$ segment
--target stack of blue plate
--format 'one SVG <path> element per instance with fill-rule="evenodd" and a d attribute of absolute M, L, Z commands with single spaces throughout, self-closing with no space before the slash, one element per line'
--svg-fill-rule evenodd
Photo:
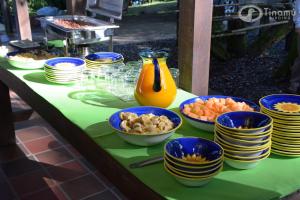
<path fill-rule="evenodd" d="M 276 95 L 271 95 L 264 97 L 260 100 L 261 111 L 266 114 L 272 117 L 274 122 L 274 126 L 272 136 L 272 153 L 273 153 L 285 156 L 296 157 L 300 156 L 300 95 L 282 94 L 274 94 Z"/>
<path fill-rule="evenodd" d="M 85 67 L 85 61 L 81 59 L 77 58 L 67 57 L 58 57 L 60 58 L 55 58 L 47 60 L 44 66 L 45 76 L 46 79 L 50 82 L 60 84 L 71 84 L 76 82 L 79 81 L 82 75 L 82 72 Z"/>
<path fill-rule="evenodd" d="M 86 65 L 87 63 L 86 67 L 91 70 L 96 70 L 103 66 L 109 66 L 115 64 L 121 63 L 122 64 L 124 60 L 123 56 L 120 54 L 112 52 L 98 52 L 96 53 L 90 54 L 85 57 Z"/>
<path fill-rule="evenodd" d="M 223 165 L 223 156 L 224 152 L 221 146 L 214 142 L 206 139 L 193 137 L 187 137 L 185 138 L 178 138 L 170 141 L 165 145 L 164 154 L 164 167 L 166 171 L 170 174 L 179 182 L 184 185 L 193 187 L 205 185 L 206 184 L 213 179 L 213 177 L 222 171 Z"/>
<path fill-rule="evenodd" d="M 235 168 L 242 169 L 247 169 L 254 168 L 258 163 L 266 158 L 270 155 L 271 149 L 272 120 L 272 118 L 267 115 L 257 112 L 251 112 L 241 111 L 239 112 L 231 112 L 225 113 L 219 116 L 216 121 L 215 130 L 215 141 L 220 144 L 223 148 L 225 152 L 224 157 L 227 164 Z"/>

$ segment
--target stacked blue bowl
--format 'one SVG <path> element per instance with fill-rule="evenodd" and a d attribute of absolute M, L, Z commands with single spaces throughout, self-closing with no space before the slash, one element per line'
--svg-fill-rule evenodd
<path fill-rule="evenodd" d="M 215 128 L 215 141 L 223 147 L 224 151 L 225 162 L 229 165 L 235 168 L 242 169 L 250 169 L 256 167 L 259 162 L 267 158 L 270 154 L 273 123 L 272 118 L 262 113 L 256 112 L 249 112 L 242 111 L 238 112 L 229 112 L 221 115 L 217 118 Z"/>
<path fill-rule="evenodd" d="M 222 147 L 213 141 L 201 138 L 191 137 L 187 137 L 183 138 L 178 138 L 170 141 L 165 145 L 164 152 L 164 167 L 167 172 L 174 177 L 177 181 L 186 186 L 195 187 L 204 185 L 211 181 L 216 175 L 222 171 L 223 165 L 223 155 L 224 153 Z"/>

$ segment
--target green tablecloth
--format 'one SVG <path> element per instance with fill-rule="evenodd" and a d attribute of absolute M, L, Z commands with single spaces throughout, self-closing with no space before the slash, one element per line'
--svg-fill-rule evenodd
<path fill-rule="evenodd" d="M 176 182 L 168 173 L 164 171 L 162 163 L 134 170 L 127 169 L 152 189 L 163 196 L 168 199 L 234 200 L 258 200 L 277 199 L 293 192 L 300 188 L 300 158 L 288 158 L 272 155 L 268 159 L 264 160 L 259 166 L 254 169 L 248 170 L 237 170 L 225 165 L 224 170 L 210 183 L 204 187 L 198 188 L 188 188 Z M 126 103 L 111 95 L 103 91 L 95 92 L 84 94 L 77 91 L 76 87 L 51 84 L 45 80 L 42 70 L 20 70 L 7 67 L 10 72 L 14 74 L 27 84 L 37 93 L 57 108 L 70 120 L 76 124 L 89 135 L 92 139 L 109 153 L 119 162 L 128 168 L 129 164 L 135 161 L 139 161 L 153 156 L 162 155 L 163 149 L 163 144 L 152 147 L 145 148 L 132 145 L 125 142 L 109 127 L 108 121 L 109 116 L 120 109 L 136 105 L 136 102 Z M 184 136 L 197 136 L 212 139 L 214 135 L 195 129 L 185 122 L 172 138 Z M 184 100 L 195 96 L 179 89 L 176 100 L 170 108 L 178 112 L 177 106 Z M 75 99 L 81 95 L 85 95 L 85 100 L 81 100 Z M 0 65 L 5 68 L 5 62 Z"/>

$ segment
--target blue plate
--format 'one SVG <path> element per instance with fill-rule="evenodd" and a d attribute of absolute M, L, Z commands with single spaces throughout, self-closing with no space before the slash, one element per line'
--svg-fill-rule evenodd
<path fill-rule="evenodd" d="M 181 103 L 179 108 L 182 115 L 187 118 L 196 122 L 205 123 L 205 124 L 209 124 L 213 125 L 215 123 L 213 122 L 206 121 L 198 119 L 197 119 L 190 117 L 184 113 L 183 112 L 184 107 L 186 104 L 190 104 L 195 102 L 200 99 L 204 101 L 206 101 L 211 98 L 218 98 L 216 99 L 223 98 L 230 98 L 237 102 L 244 102 L 250 106 L 251 107 L 255 109 L 253 110 L 259 111 L 259 106 L 252 102 L 248 100 L 240 98 L 228 96 L 216 95 L 211 95 L 207 96 L 201 96 L 190 99 L 187 100 Z"/>
<path fill-rule="evenodd" d="M 205 157 L 207 161 L 199 163 L 198 165 L 211 163 L 216 161 L 217 160 L 221 159 L 222 155 L 223 155 L 223 151 L 222 147 L 218 144 L 216 142 L 201 138 L 191 137 L 186 137 L 184 138 L 179 138 L 169 141 L 165 146 L 165 153 L 169 156 L 181 162 L 188 163 L 194 163 L 195 165 L 195 162 L 190 162 L 182 159 L 183 156 L 191 155 L 195 154 L 199 156 Z"/>
<path fill-rule="evenodd" d="M 93 61 L 97 61 L 99 59 L 109 59 L 113 62 L 117 62 L 122 60 L 124 59 L 122 55 L 117 53 L 111 52 L 99 52 L 91 54 L 90 54 L 85 57 L 85 59 L 87 59 Z M 104 61 L 103 63 L 105 63 Z"/>
<path fill-rule="evenodd" d="M 173 130 L 178 128 L 181 125 L 182 121 L 179 115 L 176 113 L 172 111 L 165 109 L 156 107 L 146 106 L 141 106 L 137 107 L 134 107 L 121 110 L 115 113 L 110 117 L 109 122 L 112 127 L 118 131 L 121 132 L 128 134 L 129 133 L 124 132 L 120 126 L 122 121 L 120 117 L 120 113 L 123 112 L 129 112 L 137 114 L 139 116 L 143 114 L 149 114 L 151 113 L 157 116 L 165 115 L 167 117 L 174 123 L 174 129 L 169 131 L 173 131 Z M 131 134 L 129 135 L 133 135 L 135 134 Z M 142 135 L 141 134 L 138 134 L 138 135 Z M 143 135 L 145 135 L 146 134 L 142 134 Z M 154 134 L 157 135 L 159 134 Z"/>
<path fill-rule="evenodd" d="M 247 122 L 248 119 L 251 126 L 251 128 L 247 128 L 248 132 L 249 130 L 260 129 L 265 129 L 265 128 L 270 126 L 272 122 L 272 118 L 262 113 L 256 112 L 242 111 L 238 111 L 236 112 L 231 112 L 225 113 L 219 116 L 216 120 L 217 123 L 223 127 L 233 129 L 237 129 L 237 127 L 244 126 Z"/>
<path fill-rule="evenodd" d="M 300 105 L 300 95 L 284 94 L 275 94 L 273 95 L 266 96 L 262 98 L 261 98 L 259 102 L 262 106 L 271 111 L 275 111 L 278 113 L 284 114 L 287 115 L 300 115 L 300 113 L 287 113 L 277 110 L 274 106 L 278 103 L 286 102 L 289 103 L 295 103 Z"/>
<path fill-rule="evenodd" d="M 74 68 L 80 67 L 84 67 L 85 63 L 85 61 L 79 58 L 67 57 L 59 57 L 57 58 L 53 58 L 46 61 L 45 65 L 47 65 L 49 67 L 55 68 L 55 64 L 56 65 L 60 63 L 71 63 L 75 65 Z"/>

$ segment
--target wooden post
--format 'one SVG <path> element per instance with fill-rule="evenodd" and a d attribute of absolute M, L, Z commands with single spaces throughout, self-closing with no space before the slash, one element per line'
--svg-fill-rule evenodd
<path fill-rule="evenodd" d="M 180 87 L 197 95 L 208 95 L 209 73 L 210 58 L 211 36 L 212 23 L 213 5 L 213 0 L 180 0 L 179 27 L 178 49 L 179 53 L 178 61 L 179 65 L 180 73 Z"/>
<path fill-rule="evenodd" d="M 12 111 L 10 99 L 9 90 L 7 86 L 1 81 L 0 82 L 0 122 L 1 120 L 0 129 L 0 146 L 3 146 L 11 144 L 15 144 L 15 135 L 14 128 Z"/>
<path fill-rule="evenodd" d="M 14 0 L 15 9 L 16 15 L 16 22 L 17 30 L 19 35 L 19 39 L 23 40 L 27 39 L 32 40 L 32 34 L 31 30 L 29 14 L 28 9 L 28 5 L 27 0 Z"/>
<path fill-rule="evenodd" d="M 67 0 L 66 3 L 67 9 L 67 13 L 70 15 L 85 15 L 86 1 L 88 0 Z"/>
<path fill-rule="evenodd" d="M 1 5 L 1 11 L 3 15 L 3 20 L 5 27 L 6 33 L 9 34 L 13 32 L 12 27 L 11 19 L 10 16 L 10 12 L 9 8 L 7 4 L 7 0 L 2 0 L 0 1 Z"/>

